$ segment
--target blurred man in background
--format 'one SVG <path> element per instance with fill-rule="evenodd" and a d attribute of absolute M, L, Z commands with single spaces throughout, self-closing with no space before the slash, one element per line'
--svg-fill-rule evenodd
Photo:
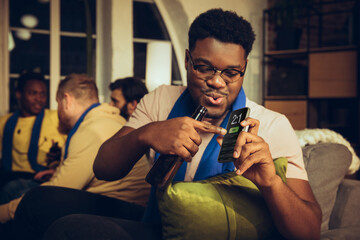
<path fill-rule="evenodd" d="M 140 79 L 133 77 L 128 77 L 126 78 L 118 79 L 111 83 L 109 87 L 111 91 L 111 100 L 110 105 L 114 106 L 120 109 L 120 113 L 127 121 L 135 109 L 138 103 L 143 96 L 148 93 L 148 91 L 143 81 Z"/>
<path fill-rule="evenodd" d="M 16 92 L 16 97 L 20 104 L 20 109 L 13 113 L 8 114 L 0 118 L 0 148 L 2 155 L 0 169 L 0 204 L 7 202 L 22 195 L 24 191 L 38 185 L 46 176 L 43 174 L 36 175 L 37 173 L 48 170 L 49 164 L 55 165 L 48 160 L 60 160 L 61 152 L 58 150 L 65 144 L 66 135 L 60 133 L 58 129 L 59 123 L 57 112 L 46 108 L 48 92 L 46 82 L 42 74 L 33 72 L 28 72 L 19 77 Z"/>
<path fill-rule="evenodd" d="M 72 74 L 61 81 L 57 92 L 58 112 L 61 128 L 68 133 L 63 159 L 51 179 L 40 187 L 34 189 L 25 194 L 15 214 L 15 210 L 21 199 L 14 200 L 9 204 L 0 206 L 0 222 L 8 221 L 16 215 L 14 223 L 14 229 L 23 229 L 15 232 L 17 239 L 40 239 L 45 230 L 57 219 L 70 214 L 83 213 L 119 217 L 137 221 L 142 218 L 151 186 L 145 182 L 145 176 L 150 169 L 145 155 L 126 177 L 118 181 L 100 181 L 94 176 L 93 163 L 99 148 L 101 144 L 121 129 L 126 121 L 119 113 L 119 109 L 107 104 L 99 104 L 98 91 L 94 80 L 85 75 Z M 36 220 L 32 219 L 36 215 Z"/>

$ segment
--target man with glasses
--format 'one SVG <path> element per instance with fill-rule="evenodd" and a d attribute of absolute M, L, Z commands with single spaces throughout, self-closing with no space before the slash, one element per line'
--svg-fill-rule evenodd
<path fill-rule="evenodd" d="M 175 178 L 177 180 L 191 181 L 204 179 L 230 171 L 235 171 L 252 181 L 259 189 L 271 213 L 273 220 L 279 231 L 286 239 L 319 239 L 320 232 L 321 212 L 308 183 L 301 150 L 294 132 L 286 116 L 270 111 L 246 98 L 245 93 L 242 87 L 248 58 L 255 36 L 250 24 L 233 12 L 214 9 L 199 15 L 192 24 L 189 31 L 189 50 L 186 50 L 185 66 L 187 71 L 187 87 L 173 86 L 163 86 L 144 96 L 124 128 L 103 144 L 99 151 L 94 164 L 94 172 L 99 179 L 110 180 L 121 179 L 129 172 L 142 155 L 150 149 L 153 162 L 155 152 L 162 154 L 175 154 L 185 160 Z M 154 185 L 143 222 L 132 222 L 121 219 L 106 218 L 98 216 L 80 215 L 70 215 L 55 222 L 45 235 L 46 239 L 161 239 L 161 227 L 160 216 L 156 207 L 155 188 Z M 249 131 L 240 133 L 232 155 L 236 159 L 233 164 L 223 164 L 217 162 L 218 151 L 209 152 L 209 146 L 216 148 L 216 134 L 224 135 L 227 117 L 231 111 L 247 106 L 251 109 L 250 117 L 241 123 L 242 126 L 249 126 Z M 287 183 L 282 182 L 276 174 L 273 159 L 278 157 L 288 157 Z M 199 122 L 189 117 L 198 105 L 205 106 L 208 111 L 204 122 Z M 221 136 L 217 139 L 221 142 Z"/>

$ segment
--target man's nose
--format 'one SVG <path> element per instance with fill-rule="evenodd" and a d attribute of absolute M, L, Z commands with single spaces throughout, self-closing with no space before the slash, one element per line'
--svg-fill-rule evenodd
<path fill-rule="evenodd" d="M 37 93 L 35 94 L 35 98 L 37 101 L 41 101 L 43 97 L 44 97 L 42 93 Z"/>
<path fill-rule="evenodd" d="M 215 88 L 222 88 L 226 86 L 226 82 L 225 81 L 221 76 L 221 71 L 216 71 L 216 72 L 213 76 L 213 77 L 207 80 L 206 83 L 211 86 Z"/>

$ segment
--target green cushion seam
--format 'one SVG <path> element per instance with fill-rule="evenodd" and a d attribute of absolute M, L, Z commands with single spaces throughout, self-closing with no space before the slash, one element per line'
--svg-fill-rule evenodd
<path fill-rule="evenodd" d="M 231 221 L 230 218 L 230 210 L 228 209 L 227 204 L 224 199 L 223 196 L 221 189 L 218 184 L 214 184 L 213 186 L 214 186 L 222 200 L 223 206 L 224 204 L 224 209 L 226 214 L 227 222 L 228 235 L 227 240 L 229 240 L 233 239 L 232 232 L 230 228 L 235 224 L 232 224 L 230 223 L 234 221 Z M 236 221 L 235 223 L 236 226 Z"/>

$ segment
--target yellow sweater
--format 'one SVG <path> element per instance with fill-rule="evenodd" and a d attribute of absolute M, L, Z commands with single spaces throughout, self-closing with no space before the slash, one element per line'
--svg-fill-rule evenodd
<path fill-rule="evenodd" d="M 71 139 L 68 150 L 68 157 L 61 162 L 55 173 L 49 181 L 42 184 L 44 186 L 58 186 L 84 190 L 134 203 L 145 206 L 147 201 L 150 190 L 150 185 L 145 181 L 145 177 L 150 168 L 146 158 L 144 157 L 138 162 L 127 176 L 119 180 L 110 182 L 99 180 L 94 176 L 93 169 L 93 162 L 102 143 L 116 133 L 125 123 L 125 119 L 120 116 L 118 109 L 107 104 L 103 104 L 91 110 L 86 116 L 76 132 Z M 0 206 L 0 222 L 4 215 L 12 219 L 16 209 L 21 199 L 19 198 Z"/>
<path fill-rule="evenodd" d="M 28 157 L 28 152 L 32 131 L 36 116 L 29 117 L 19 117 L 15 129 L 13 137 L 12 152 L 12 170 L 14 171 L 35 172 L 31 167 Z M 52 145 L 52 141 L 57 142 L 60 148 L 65 144 L 66 136 L 58 132 L 58 128 L 59 122 L 57 114 L 57 111 L 45 109 L 44 116 L 41 128 L 38 145 L 39 146 L 38 151 L 37 160 L 38 164 L 47 167 L 46 159 L 46 155 L 49 151 Z M 2 150 L 2 145 L 4 129 L 6 123 L 9 118 L 12 114 L 12 113 L 4 116 L 0 118 L 0 154 Z"/>

